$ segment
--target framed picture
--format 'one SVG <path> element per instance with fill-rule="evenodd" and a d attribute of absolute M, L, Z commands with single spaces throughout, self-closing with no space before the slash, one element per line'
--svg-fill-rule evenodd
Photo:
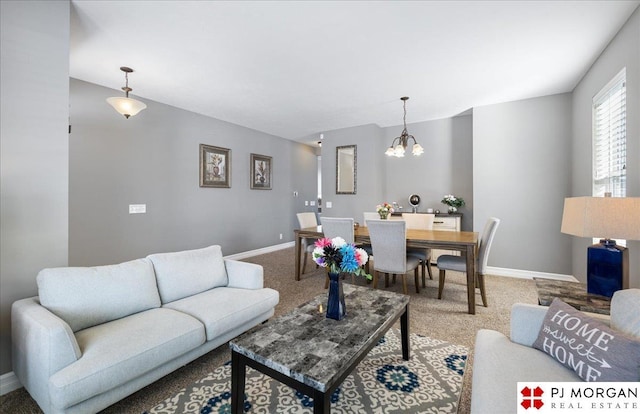
<path fill-rule="evenodd" d="M 227 188 L 231 188 L 231 150 L 229 149 L 202 144 L 200 144 L 200 187 Z"/>
<path fill-rule="evenodd" d="M 250 186 L 251 189 L 272 190 L 272 157 L 256 154 L 250 154 L 250 175 L 251 179 Z"/>

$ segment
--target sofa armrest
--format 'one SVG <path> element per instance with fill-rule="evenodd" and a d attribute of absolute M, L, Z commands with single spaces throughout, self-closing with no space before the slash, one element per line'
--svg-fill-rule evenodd
<path fill-rule="evenodd" d="M 535 341 L 542 326 L 543 320 L 549 307 L 521 303 L 517 303 L 512 306 L 511 312 L 510 335 L 511 341 L 525 346 L 531 347 Z"/>
<path fill-rule="evenodd" d="M 247 289 L 260 289 L 264 287 L 263 267 L 256 264 L 250 263 L 227 259 L 224 259 L 228 278 L 228 287 L 242 288 Z"/>
<path fill-rule="evenodd" d="M 536 340 L 543 323 L 544 318 L 549 308 L 545 306 L 517 303 L 512 306 L 511 315 L 511 330 L 510 337 L 511 341 L 522 345 L 531 347 Z M 608 325 L 610 324 L 610 316 L 608 315 L 583 312 L 583 313 Z"/>
<path fill-rule="evenodd" d="M 48 383 L 50 376 L 77 360 L 81 357 L 81 352 L 73 332 L 68 324 L 40 304 L 37 296 L 13 302 L 11 311 L 12 347 L 12 359 L 13 369 L 17 377 L 41 407 L 49 407 L 49 394 Z"/>

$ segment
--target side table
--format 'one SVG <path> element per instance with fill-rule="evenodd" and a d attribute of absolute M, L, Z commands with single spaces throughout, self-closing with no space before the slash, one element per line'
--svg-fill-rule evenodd
<path fill-rule="evenodd" d="M 538 278 L 534 278 L 538 295 L 538 301 L 540 305 L 549 306 L 555 297 L 581 311 L 608 315 L 610 312 L 610 298 L 603 296 L 587 293 L 587 287 L 585 283 L 556 280 L 552 279 Z"/>

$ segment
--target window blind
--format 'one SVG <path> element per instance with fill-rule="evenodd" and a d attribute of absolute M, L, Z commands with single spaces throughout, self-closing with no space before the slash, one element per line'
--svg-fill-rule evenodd
<path fill-rule="evenodd" d="M 626 68 L 619 73 L 593 98 L 593 183 L 592 196 L 604 196 L 605 192 L 610 192 L 612 197 L 626 197 Z"/>
<path fill-rule="evenodd" d="M 612 197 L 626 197 L 626 67 L 612 79 L 593 99 L 593 176 L 592 195 L 598 197 L 604 196 L 606 192 L 610 192 Z M 626 246 L 626 240 L 617 240 L 617 244 Z M 599 238 L 594 238 L 593 242 L 598 244 Z"/>

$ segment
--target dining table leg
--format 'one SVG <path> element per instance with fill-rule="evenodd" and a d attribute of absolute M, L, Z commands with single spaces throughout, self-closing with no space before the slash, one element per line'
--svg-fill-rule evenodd
<path fill-rule="evenodd" d="M 301 238 L 297 233 L 295 236 L 295 249 L 294 247 L 295 255 L 295 281 L 299 281 L 301 277 L 300 270 L 301 272 L 301 265 L 300 261 L 301 253 L 301 246 L 302 248 Z"/>
<path fill-rule="evenodd" d="M 468 306 L 468 314 L 475 314 L 475 250 L 475 246 L 467 246 L 465 254 L 466 258 L 466 268 L 467 284 Z"/>

